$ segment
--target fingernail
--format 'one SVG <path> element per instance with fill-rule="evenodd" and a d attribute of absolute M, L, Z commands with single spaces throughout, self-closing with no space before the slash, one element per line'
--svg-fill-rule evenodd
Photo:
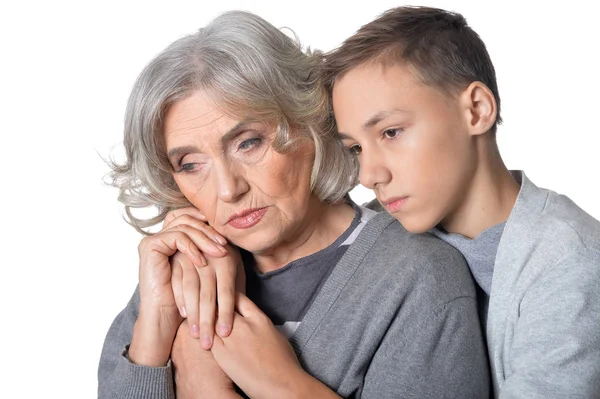
<path fill-rule="evenodd" d="M 206 259 L 203 257 L 201 257 L 200 260 L 201 266 L 206 266 L 207 264 Z"/>
<path fill-rule="evenodd" d="M 203 335 L 202 339 L 201 340 L 201 344 L 203 348 L 208 349 L 211 347 L 211 337 L 207 335 Z"/>
<path fill-rule="evenodd" d="M 219 236 L 215 236 L 217 242 L 222 245 L 226 245 L 227 243 L 227 242 L 223 237 Z"/>
<path fill-rule="evenodd" d="M 220 245 L 216 245 L 217 248 L 223 253 L 227 253 L 227 251 L 224 247 Z"/>
<path fill-rule="evenodd" d="M 186 318 L 187 316 L 186 311 L 184 306 L 181 306 L 179 309 L 180 313 L 183 318 Z"/>
<path fill-rule="evenodd" d="M 194 337 L 198 337 L 199 333 L 199 329 L 198 325 L 194 325 L 196 324 L 192 325 L 192 333 Z"/>
<path fill-rule="evenodd" d="M 229 334 L 229 330 L 230 331 L 228 326 L 223 324 L 218 324 L 217 329 L 218 334 L 221 336 L 226 336 Z"/>

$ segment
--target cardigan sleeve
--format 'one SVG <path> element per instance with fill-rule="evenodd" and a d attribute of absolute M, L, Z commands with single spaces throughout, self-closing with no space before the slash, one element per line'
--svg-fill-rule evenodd
<path fill-rule="evenodd" d="M 127 305 L 114 320 L 105 339 L 99 364 L 98 373 L 98 399 L 175 399 L 175 394 L 171 360 L 165 367 L 149 367 L 137 365 L 128 360 L 127 351 L 133 335 L 133 328 L 139 312 L 139 286 Z"/>
<path fill-rule="evenodd" d="M 499 388 L 499 399 L 525 398 L 539 399 L 568 398 L 593 398 L 600 397 L 600 252 L 582 249 L 567 253 L 528 287 L 519 305 L 519 312 L 514 328 L 513 339 L 508 358 L 507 378 Z"/>

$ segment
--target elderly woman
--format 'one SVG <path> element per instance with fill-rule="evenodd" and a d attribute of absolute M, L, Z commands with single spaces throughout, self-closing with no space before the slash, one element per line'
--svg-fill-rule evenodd
<path fill-rule="evenodd" d="M 257 16 L 240 11 L 221 15 L 200 31 L 176 41 L 150 62 L 138 78 L 130 98 L 125 121 L 126 163 L 114 166 L 114 177 L 132 225 L 140 230 L 164 220 L 162 231 L 144 238 L 139 245 L 139 285 L 127 307 L 117 316 L 107 335 L 99 366 L 99 397 L 104 398 L 162 398 L 183 397 L 239 397 L 238 392 L 253 397 L 291 398 L 296 397 L 454 397 L 485 398 L 489 391 L 488 367 L 477 314 L 474 286 L 463 258 L 453 249 L 433 236 L 408 234 L 389 214 L 378 214 L 351 203 L 346 193 L 355 185 L 356 164 L 335 137 L 327 94 L 319 79 L 317 57 L 303 53 L 298 43 Z M 197 320 L 210 316 L 184 308 L 213 287 L 220 273 L 234 273 L 243 258 L 247 295 L 238 294 L 232 328 L 222 322 L 223 333 L 214 337 L 199 329 Z M 159 215 L 148 220 L 136 217 L 131 208 L 157 206 Z M 192 262 L 195 276 L 190 278 L 189 268 L 178 257 Z M 219 296 L 219 306 L 234 307 L 220 302 L 228 296 L 226 288 Z"/>

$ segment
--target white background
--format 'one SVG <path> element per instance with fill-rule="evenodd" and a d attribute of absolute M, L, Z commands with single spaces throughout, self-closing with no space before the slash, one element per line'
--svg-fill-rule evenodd
<path fill-rule="evenodd" d="M 358 1 L 316 1 L 278 2 L 197 0 L 160 2 L 140 1 L 71 2 L 3 2 L 0 6 L 0 157 L 2 222 L 0 296 L 2 306 L 0 352 L 4 371 L 0 376 L 2 392 L 20 392 L 9 397 L 95 398 L 96 394 L 96 371 L 103 339 L 112 320 L 128 300 L 137 282 L 137 245 L 141 237 L 122 220 L 116 190 L 103 185 L 102 176 L 109 171 L 102 160 L 121 139 L 125 103 L 134 80 L 145 64 L 170 42 L 199 28 L 220 12 L 236 8 L 254 11 L 276 25 L 293 27 L 304 44 L 329 51 L 360 26 L 399 2 L 378 0 Z M 600 219 L 598 98 L 600 90 L 598 51 L 600 35 L 597 1 L 571 1 L 554 4 L 544 1 L 448 1 L 420 2 L 461 12 L 485 41 L 496 67 L 505 122 L 498 134 L 502 154 L 510 168 L 524 169 L 536 184 L 565 193 L 595 217 Z M 358 203 L 371 198 L 369 191 L 354 191 Z"/>

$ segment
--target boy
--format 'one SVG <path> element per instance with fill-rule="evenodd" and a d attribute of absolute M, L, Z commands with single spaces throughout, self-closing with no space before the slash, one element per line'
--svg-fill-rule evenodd
<path fill-rule="evenodd" d="M 600 397 L 600 224 L 566 197 L 536 186 L 520 171 L 511 172 L 505 166 L 499 153 L 495 136 L 500 119 L 500 102 L 494 68 L 484 44 L 461 15 L 438 9 L 419 7 L 400 7 L 389 11 L 365 26 L 326 57 L 325 78 L 332 94 L 334 113 L 342 141 L 359 158 L 361 183 L 374 190 L 380 203 L 412 233 L 430 232 L 453 245 L 463 253 L 480 288 L 482 322 L 486 328 L 495 395 L 501 398 L 583 398 Z"/>

